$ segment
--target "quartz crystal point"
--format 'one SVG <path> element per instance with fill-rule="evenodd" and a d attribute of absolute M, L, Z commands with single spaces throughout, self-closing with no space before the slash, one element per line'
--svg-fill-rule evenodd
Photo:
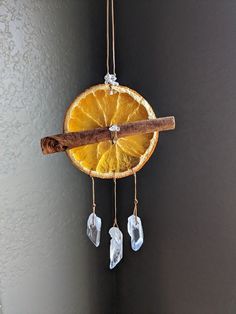
<path fill-rule="evenodd" d="M 110 227 L 109 233 L 111 237 L 110 244 L 110 269 L 112 269 L 119 263 L 123 256 L 123 235 L 119 228 L 117 227 L 112 227 L 111 229 Z"/>
<path fill-rule="evenodd" d="M 138 251 L 142 245 L 144 241 L 144 238 L 142 224 L 141 220 L 138 216 L 132 215 L 128 218 L 128 222 L 127 229 L 128 227 L 128 232 L 131 238 L 131 246 L 134 251 Z"/>
<path fill-rule="evenodd" d="M 100 243 L 101 227 L 102 221 L 101 223 L 101 218 L 98 217 L 95 213 L 91 213 L 87 221 L 87 235 L 92 242 L 96 247 L 98 247 Z"/>

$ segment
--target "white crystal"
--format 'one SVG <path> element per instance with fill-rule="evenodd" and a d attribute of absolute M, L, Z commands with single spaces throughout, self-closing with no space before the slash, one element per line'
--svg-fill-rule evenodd
<path fill-rule="evenodd" d="M 119 84 L 120 83 L 116 82 L 117 79 L 116 74 L 113 74 L 107 73 L 104 78 L 105 82 L 105 84 L 115 85 L 118 86 Z"/>
<path fill-rule="evenodd" d="M 110 269 L 113 269 L 121 260 L 123 256 L 123 235 L 119 228 L 117 227 L 112 227 L 111 229 L 110 227 L 109 233 L 111 237 L 110 244 Z"/>
<path fill-rule="evenodd" d="M 120 131 L 120 127 L 117 125 L 113 125 L 109 127 L 109 131 L 113 132 L 117 131 L 115 132 L 118 132 Z"/>
<path fill-rule="evenodd" d="M 131 238 L 131 246 L 134 251 L 138 251 L 142 245 L 144 241 L 144 237 L 141 219 L 137 216 L 137 218 L 135 215 L 131 215 L 128 219 L 128 225 L 127 223 L 128 232 Z"/>
<path fill-rule="evenodd" d="M 93 244 L 97 247 L 99 246 L 100 242 L 101 231 L 101 227 L 102 221 L 101 223 L 101 218 L 98 217 L 95 213 L 91 213 L 87 221 L 87 235 Z"/>

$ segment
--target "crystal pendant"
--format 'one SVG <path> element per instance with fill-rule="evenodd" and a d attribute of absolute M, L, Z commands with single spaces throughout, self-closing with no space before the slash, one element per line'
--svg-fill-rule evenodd
<path fill-rule="evenodd" d="M 141 220 L 138 216 L 132 215 L 128 218 L 128 223 L 127 228 L 128 226 L 128 232 L 131 238 L 131 246 L 134 251 L 138 251 L 142 245 L 144 241 L 144 238 L 142 224 Z"/>
<path fill-rule="evenodd" d="M 111 237 L 110 244 L 110 269 L 112 269 L 119 263 L 123 256 L 123 235 L 119 228 L 117 227 L 112 227 L 111 229 L 110 227 L 109 233 Z"/>
<path fill-rule="evenodd" d="M 98 247 L 100 243 L 101 227 L 102 221 L 101 223 L 101 218 L 98 217 L 95 213 L 91 213 L 87 221 L 87 235 L 92 242 L 96 247 Z"/>

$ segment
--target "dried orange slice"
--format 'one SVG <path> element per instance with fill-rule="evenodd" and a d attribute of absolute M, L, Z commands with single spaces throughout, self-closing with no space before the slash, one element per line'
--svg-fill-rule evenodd
<path fill-rule="evenodd" d="M 152 108 L 146 100 L 139 94 L 128 87 L 120 86 L 114 86 L 113 89 L 115 93 L 111 95 L 109 85 L 101 84 L 90 88 L 77 97 L 67 110 L 64 122 L 64 132 L 75 132 L 93 129 L 101 127 L 116 125 L 141 120 L 157 118 Z M 128 176 L 141 169 L 150 157 L 158 141 L 158 131 L 150 134 L 142 134 L 120 138 L 113 144 L 111 140 L 93 144 L 86 145 L 68 150 L 67 153 L 74 165 L 84 172 L 93 176 L 101 178 L 120 178 Z"/>

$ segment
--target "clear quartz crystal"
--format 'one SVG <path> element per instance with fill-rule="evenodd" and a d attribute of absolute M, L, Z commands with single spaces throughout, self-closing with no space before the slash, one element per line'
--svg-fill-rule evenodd
<path fill-rule="evenodd" d="M 141 219 L 137 216 L 137 218 L 135 215 L 131 215 L 128 219 L 128 225 L 127 223 L 128 232 L 131 238 L 131 246 L 134 251 L 138 251 L 142 245 L 144 241 L 144 237 Z"/>
<path fill-rule="evenodd" d="M 96 247 L 98 247 L 100 243 L 101 230 L 101 226 L 102 222 L 101 223 L 101 218 L 98 217 L 95 213 L 91 213 L 87 221 L 87 235 L 92 242 Z"/>
<path fill-rule="evenodd" d="M 119 83 L 115 81 L 117 80 L 116 74 L 113 74 L 107 73 L 104 78 L 105 82 L 103 83 L 117 86 L 119 85 Z"/>
<path fill-rule="evenodd" d="M 110 227 L 109 233 L 111 237 L 110 244 L 110 269 L 113 269 L 121 260 L 123 256 L 123 235 L 119 228 L 117 227 L 112 227 L 111 229 Z"/>
<path fill-rule="evenodd" d="M 113 132 L 117 131 L 118 133 L 120 131 L 120 127 L 117 125 L 115 124 L 109 127 L 109 131 Z"/>

